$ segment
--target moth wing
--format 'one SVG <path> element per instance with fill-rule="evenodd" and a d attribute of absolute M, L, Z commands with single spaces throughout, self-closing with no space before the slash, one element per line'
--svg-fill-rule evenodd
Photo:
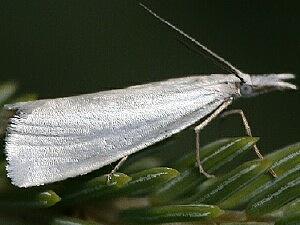
<path fill-rule="evenodd" d="M 6 106 L 7 109 L 16 111 L 15 115 L 10 119 L 10 124 L 7 130 L 6 143 L 5 149 L 8 162 L 7 170 L 13 184 L 22 187 L 41 185 L 88 173 L 116 161 L 124 156 L 129 155 L 166 138 L 193 124 L 210 113 L 226 99 L 237 93 L 234 84 L 224 83 L 210 85 L 194 77 L 175 79 L 127 88 L 71 97 L 36 101 L 15 104 Z"/>

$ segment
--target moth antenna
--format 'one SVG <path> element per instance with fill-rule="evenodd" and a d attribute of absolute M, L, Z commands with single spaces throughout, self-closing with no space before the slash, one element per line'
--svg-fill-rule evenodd
<path fill-rule="evenodd" d="M 142 7 L 149 13 L 155 17 L 163 23 L 170 27 L 177 32 L 183 36 L 191 41 L 207 53 L 208 53 L 208 55 L 212 57 L 212 59 L 217 61 L 224 65 L 226 69 L 232 72 L 242 81 L 244 80 L 240 75 L 245 74 L 242 72 L 226 60 L 211 50 L 209 48 L 202 44 L 194 38 L 187 34 L 183 31 L 163 18 L 161 17 L 149 8 L 148 7 L 141 3 L 138 4 Z"/>

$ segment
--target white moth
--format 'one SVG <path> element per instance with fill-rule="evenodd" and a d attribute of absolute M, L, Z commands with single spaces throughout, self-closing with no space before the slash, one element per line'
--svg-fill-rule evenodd
<path fill-rule="evenodd" d="M 240 71 L 226 61 L 168 22 L 161 18 L 149 9 L 142 5 L 150 13 L 195 43 L 204 50 L 227 66 L 234 73 L 225 74 L 197 75 L 157 82 L 120 89 L 70 97 L 23 102 L 4 106 L 8 110 L 16 111 L 11 119 L 7 132 L 5 149 L 8 163 L 7 170 L 13 184 L 20 187 L 25 187 L 41 185 L 88 173 L 125 157 L 173 135 L 200 120 L 207 119 L 195 130 L 198 131 L 221 112 L 236 98 L 255 95 L 273 90 L 296 89 L 295 85 L 288 83 L 283 80 L 294 78 L 292 74 L 275 74 L 251 76 Z"/>

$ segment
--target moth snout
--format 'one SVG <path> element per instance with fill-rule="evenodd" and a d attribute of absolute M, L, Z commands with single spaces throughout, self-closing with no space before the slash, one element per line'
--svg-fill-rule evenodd
<path fill-rule="evenodd" d="M 288 82 L 288 80 L 295 79 L 295 75 L 293 74 L 283 73 L 285 74 L 273 74 L 255 75 L 251 76 L 252 84 L 252 94 L 256 95 L 273 91 L 290 89 L 295 90 L 297 89 L 297 86 L 290 82 Z"/>

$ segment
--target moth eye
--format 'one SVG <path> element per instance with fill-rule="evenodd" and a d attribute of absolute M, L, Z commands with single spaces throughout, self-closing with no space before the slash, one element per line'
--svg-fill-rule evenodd
<path fill-rule="evenodd" d="M 253 94 L 253 89 L 250 85 L 244 84 L 242 86 L 241 84 L 240 90 L 242 95 L 247 95 L 245 96 Z"/>

